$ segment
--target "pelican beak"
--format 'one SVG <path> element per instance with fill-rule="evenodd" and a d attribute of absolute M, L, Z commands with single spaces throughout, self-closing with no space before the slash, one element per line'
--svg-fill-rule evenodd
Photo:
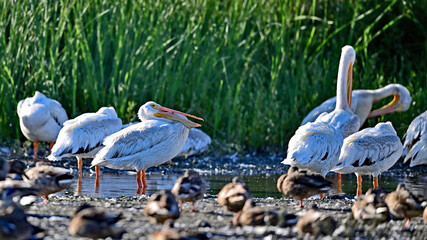
<path fill-rule="evenodd" d="M 353 78 L 352 74 L 353 70 L 353 66 L 351 62 L 348 69 L 347 82 L 347 98 L 349 107 L 351 107 L 352 93 L 352 86 Z"/>
<path fill-rule="evenodd" d="M 176 115 L 178 114 L 183 115 L 188 117 L 203 121 L 205 120 L 202 118 L 196 117 L 196 116 L 185 113 L 175 110 L 164 107 L 160 107 L 156 110 L 158 110 L 158 112 L 154 114 L 154 116 L 169 119 L 174 121 L 178 121 L 185 125 L 186 127 L 190 129 L 190 128 L 201 127 L 201 125 L 197 123 L 191 121 L 185 118 L 183 118 Z"/>
<path fill-rule="evenodd" d="M 373 111 L 367 116 L 370 117 L 374 117 L 386 114 L 392 112 L 400 110 L 402 110 L 403 106 L 398 105 L 399 99 L 400 101 L 400 96 L 397 94 L 395 94 L 393 100 L 389 103 L 380 108 Z"/>

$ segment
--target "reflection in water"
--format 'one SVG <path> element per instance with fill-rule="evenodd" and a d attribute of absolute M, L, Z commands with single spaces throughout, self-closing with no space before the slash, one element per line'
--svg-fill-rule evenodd
<path fill-rule="evenodd" d="M 93 197 L 110 197 L 135 196 L 137 188 L 135 179 L 136 175 L 122 174 L 107 174 L 101 174 L 100 184 L 99 189 L 95 188 L 95 175 L 91 176 L 87 175 L 83 176 L 80 190 L 77 181 L 65 194 Z M 254 175 L 246 175 L 242 177 L 249 186 L 251 192 L 254 197 L 264 198 L 268 197 L 279 198 L 283 196 L 276 190 L 276 182 L 280 175 L 278 174 L 258 174 Z M 395 176 L 391 175 L 380 176 L 378 185 L 388 191 L 392 191 L 396 189 L 397 184 L 403 182 L 413 191 L 423 195 L 427 197 L 427 178 L 421 174 L 412 174 L 412 177 Z M 145 194 L 150 195 L 159 190 L 164 189 L 172 189 L 174 183 L 181 175 L 177 173 L 172 173 L 162 174 L 158 171 L 147 175 L 148 188 Z M 227 174 L 222 175 L 203 175 L 208 184 L 208 194 L 216 196 L 223 186 L 231 181 L 234 176 Z M 354 196 L 356 192 L 356 176 L 353 174 L 342 175 L 342 192 L 347 195 Z M 363 193 L 372 187 L 372 176 L 363 176 Z M 334 183 L 334 188 L 336 188 L 337 174 L 329 174 L 326 178 Z M 334 194 L 337 190 L 331 190 Z"/>

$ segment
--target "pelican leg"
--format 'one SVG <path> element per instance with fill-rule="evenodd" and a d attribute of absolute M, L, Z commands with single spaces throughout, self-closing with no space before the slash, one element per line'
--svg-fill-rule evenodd
<path fill-rule="evenodd" d="M 51 151 L 54 145 L 54 142 L 50 142 L 49 145 L 50 147 L 49 152 L 49 156 L 51 153 Z"/>
<path fill-rule="evenodd" d="M 141 173 L 141 182 L 143 186 L 147 187 L 148 185 L 146 179 L 146 174 L 145 170 L 142 170 Z"/>
<path fill-rule="evenodd" d="M 362 177 L 361 175 L 357 175 L 357 191 L 356 196 L 360 196 L 362 193 Z"/>
<path fill-rule="evenodd" d="M 337 175 L 337 192 L 340 193 L 342 192 L 342 176 L 339 172 Z"/>
<path fill-rule="evenodd" d="M 321 200 L 324 196 L 324 194 L 322 192 L 320 195 L 319 193 L 319 197 Z"/>
<path fill-rule="evenodd" d="M 80 176 L 79 175 L 78 184 L 77 182 L 77 187 L 76 192 L 77 190 L 77 195 L 80 195 L 82 187 L 82 180 Z"/>
<path fill-rule="evenodd" d="M 81 157 L 75 157 L 77 158 L 78 168 L 79 174 L 79 178 L 83 177 L 82 176 L 82 173 L 83 161 Z M 96 167 L 95 168 L 96 170 Z"/>
<path fill-rule="evenodd" d="M 95 166 L 96 179 L 95 180 L 95 188 L 99 188 L 100 184 L 100 174 L 101 176 L 100 170 L 100 166 Z"/>
<path fill-rule="evenodd" d="M 143 187 L 143 184 L 141 179 L 142 171 L 137 171 L 136 177 L 138 189 Z"/>
<path fill-rule="evenodd" d="M 379 187 L 378 182 L 378 177 L 373 177 L 373 187 L 374 189 Z"/>
<path fill-rule="evenodd" d="M 38 141 L 34 141 L 34 153 L 33 160 L 36 160 L 34 161 L 38 160 L 37 156 L 38 150 Z"/>
<path fill-rule="evenodd" d="M 303 198 L 300 198 L 300 206 L 298 207 L 303 208 Z"/>

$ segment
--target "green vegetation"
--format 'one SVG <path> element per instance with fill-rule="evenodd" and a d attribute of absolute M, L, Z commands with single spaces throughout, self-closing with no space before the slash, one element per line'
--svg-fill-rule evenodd
<path fill-rule="evenodd" d="M 0 0 L 0 139 L 23 138 L 19 128 L 16 106 L 19 100 L 32 95 L 38 90 L 61 102 L 71 117 L 109 105 L 114 106 L 124 123 L 135 119 L 139 106 L 148 100 L 204 117 L 203 129 L 222 145 L 233 143 L 246 149 L 283 152 L 303 117 L 313 108 L 326 99 L 334 95 L 339 57 L 342 46 L 349 44 L 355 47 L 357 55 L 354 71 L 354 88 L 376 88 L 392 83 L 400 83 L 408 87 L 413 97 L 414 104 L 408 112 L 389 115 L 369 120 L 367 125 L 372 126 L 378 121 L 391 120 L 402 137 L 412 118 L 427 109 L 427 41 L 426 22 L 427 2 L 422 0 L 366 1 L 243 0 L 239 1 L 194 0 L 174 1 L 141 0 L 137 1 L 61 0 L 56 1 Z"/>

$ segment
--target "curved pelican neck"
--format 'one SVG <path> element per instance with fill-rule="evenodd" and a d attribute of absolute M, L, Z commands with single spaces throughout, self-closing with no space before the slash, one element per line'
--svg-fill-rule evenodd
<path fill-rule="evenodd" d="M 347 99 L 347 94 L 348 84 L 352 85 L 352 69 L 355 57 L 355 53 L 353 48 L 347 46 L 343 48 L 340 60 L 337 79 L 337 93 L 336 110 L 342 109 L 343 110 L 349 109 L 349 103 Z M 349 87 L 350 91 L 351 91 L 351 86 Z"/>
<path fill-rule="evenodd" d="M 385 86 L 385 87 L 374 90 L 372 90 L 373 100 L 375 102 L 379 101 L 380 100 L 389 96 L 396 95 L 394 94 L 399 94 L 399 93 L 396 88 L 390 85 Z"/>

